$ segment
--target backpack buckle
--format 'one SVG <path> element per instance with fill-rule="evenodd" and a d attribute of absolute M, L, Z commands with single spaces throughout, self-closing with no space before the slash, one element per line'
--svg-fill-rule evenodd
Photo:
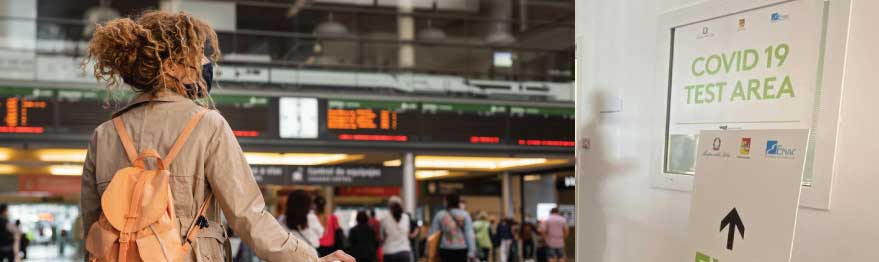
<path fill-rule="evenodd" d="M 199 216 L 196 221 L 196 225 L 201 229 L 205 228 L 209 226 L 209 221 L 203 216 Z"/>
<path fill-rule="evenodd" d="M 120 234 L 119 242 L 121 243 L 125 243 L 130 241 L 131 239 L 131 233 L 128 233 L 124 232 Z"/>

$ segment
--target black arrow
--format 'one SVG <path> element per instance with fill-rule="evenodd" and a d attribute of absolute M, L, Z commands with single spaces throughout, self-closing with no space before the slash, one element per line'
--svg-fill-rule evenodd
<path fill-rule="evenodd" d="M 720 230 L 721 232 L 729 225 L 728 241 L 726 247 L 729 250 L 733 250 L 733 245 L 735 237 L 735 232 L 737 228 L 741 236 L 744 240 L 745 227 L 735 207 L 722 219 Z"/>

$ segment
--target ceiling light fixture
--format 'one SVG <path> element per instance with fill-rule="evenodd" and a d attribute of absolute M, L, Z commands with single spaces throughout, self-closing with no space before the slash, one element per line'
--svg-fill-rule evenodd
<path fill-rule="evenodd" d="M 420 180 L 433 178 L 437 178 L 447 176 L 451 173 L 447 170 L 419 170 L 415 172 L 416 179 Z"/>
<path fill-rule="evenodd" d="M 49 168 L 49 172 L 51 175 L 66 176 L 78 176 L 82 175 L 82 171 L 83 167 L 80 165 L 50 165 Z"/>
<path fill-rule="evenodd" d="M 496 171 L 514 168 L 521 167 L 559 162 L 558 160 L 549 160 L 545 158 L 504 158 L 482 157 L 468 157 L 446 156 L 417 156 L 415 160 L 415 167 L 421 169 L 471 169 L 489 171 Z M 383 162 L 384 166 L 393 167 L 401 166 L 401 160 L 397 159 Z"/>
<path fill-rule="evenodd" d="M 362 159 L 364 155 L 332 154 L 308 153 L 272 153 L 250 152 L 245 152 L 244 154 L 249 164 L 256 165 L 313 165 L 332 164 L 347 161 Z"/>
<path fill-rule="evenodd" d="M 80 163 L 84 162 L 87 154 L 87 150 L 83 149 L 42 149 L 37 151 L 37 155 L 39 160 L 45 162 L 69 162 Z"/>
<path fill-rule="evenodd" d="M 316 26 L 314 30 L 314 34 L 318 37 L 342 37 L 350 35 L 350 33 L 346 27 L 342 24 L 335 21 L 333 13 L 329 13 L 328 20 L 321 23 Z"/>
<path fill-rule="evenodd" d="M 7 161 L 10 159 L 12 154 L 12 150 L 8 148 L 0 148 L 0 161 Z"/>
<path fill-rule="evenodd" d="M 8 175 L 15 174 L 15 173 L 18 169 L 17 167 L 12 165 L 0 164 L 0 175 Z"/>
<path fill-rule="evenodd" d="M 440 29 L 432 27 L 432 20 L 428 19 L 427 22 L 427 28 L 423 29 L 424 30 L 419 30 L 418 35 L 418 39 L 422 41 L 444 41 L 447 37 L 446 33 Z"/>

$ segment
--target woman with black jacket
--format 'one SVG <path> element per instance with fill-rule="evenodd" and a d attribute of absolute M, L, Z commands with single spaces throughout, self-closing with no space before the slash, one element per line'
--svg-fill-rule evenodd
<path fill-rule="evenodd" d="M 375 232 L 369 224 L 369 217 L 365 212 L 359 211 L 356 216 L 357 225 L 350 229 L 348 238 L 349 244 L 348 253 L 352 256 L 359 262 L 376 262 L 376 257 L 378 244 Z"/>

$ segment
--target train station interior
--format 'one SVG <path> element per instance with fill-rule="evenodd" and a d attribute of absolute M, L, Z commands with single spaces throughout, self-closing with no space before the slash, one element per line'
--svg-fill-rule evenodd
<path fill-rule="evenodd" d="M 879 261 L 873 245 L 879 237 L 878 210 L 872 206 L 879 180 L 875 166 L 879 135 L 876 81 L 879 39 L 879 0 L 57 0 L 0 0 L 0 261 L 150 261 L 489 262 L 628 262 Z"/>

